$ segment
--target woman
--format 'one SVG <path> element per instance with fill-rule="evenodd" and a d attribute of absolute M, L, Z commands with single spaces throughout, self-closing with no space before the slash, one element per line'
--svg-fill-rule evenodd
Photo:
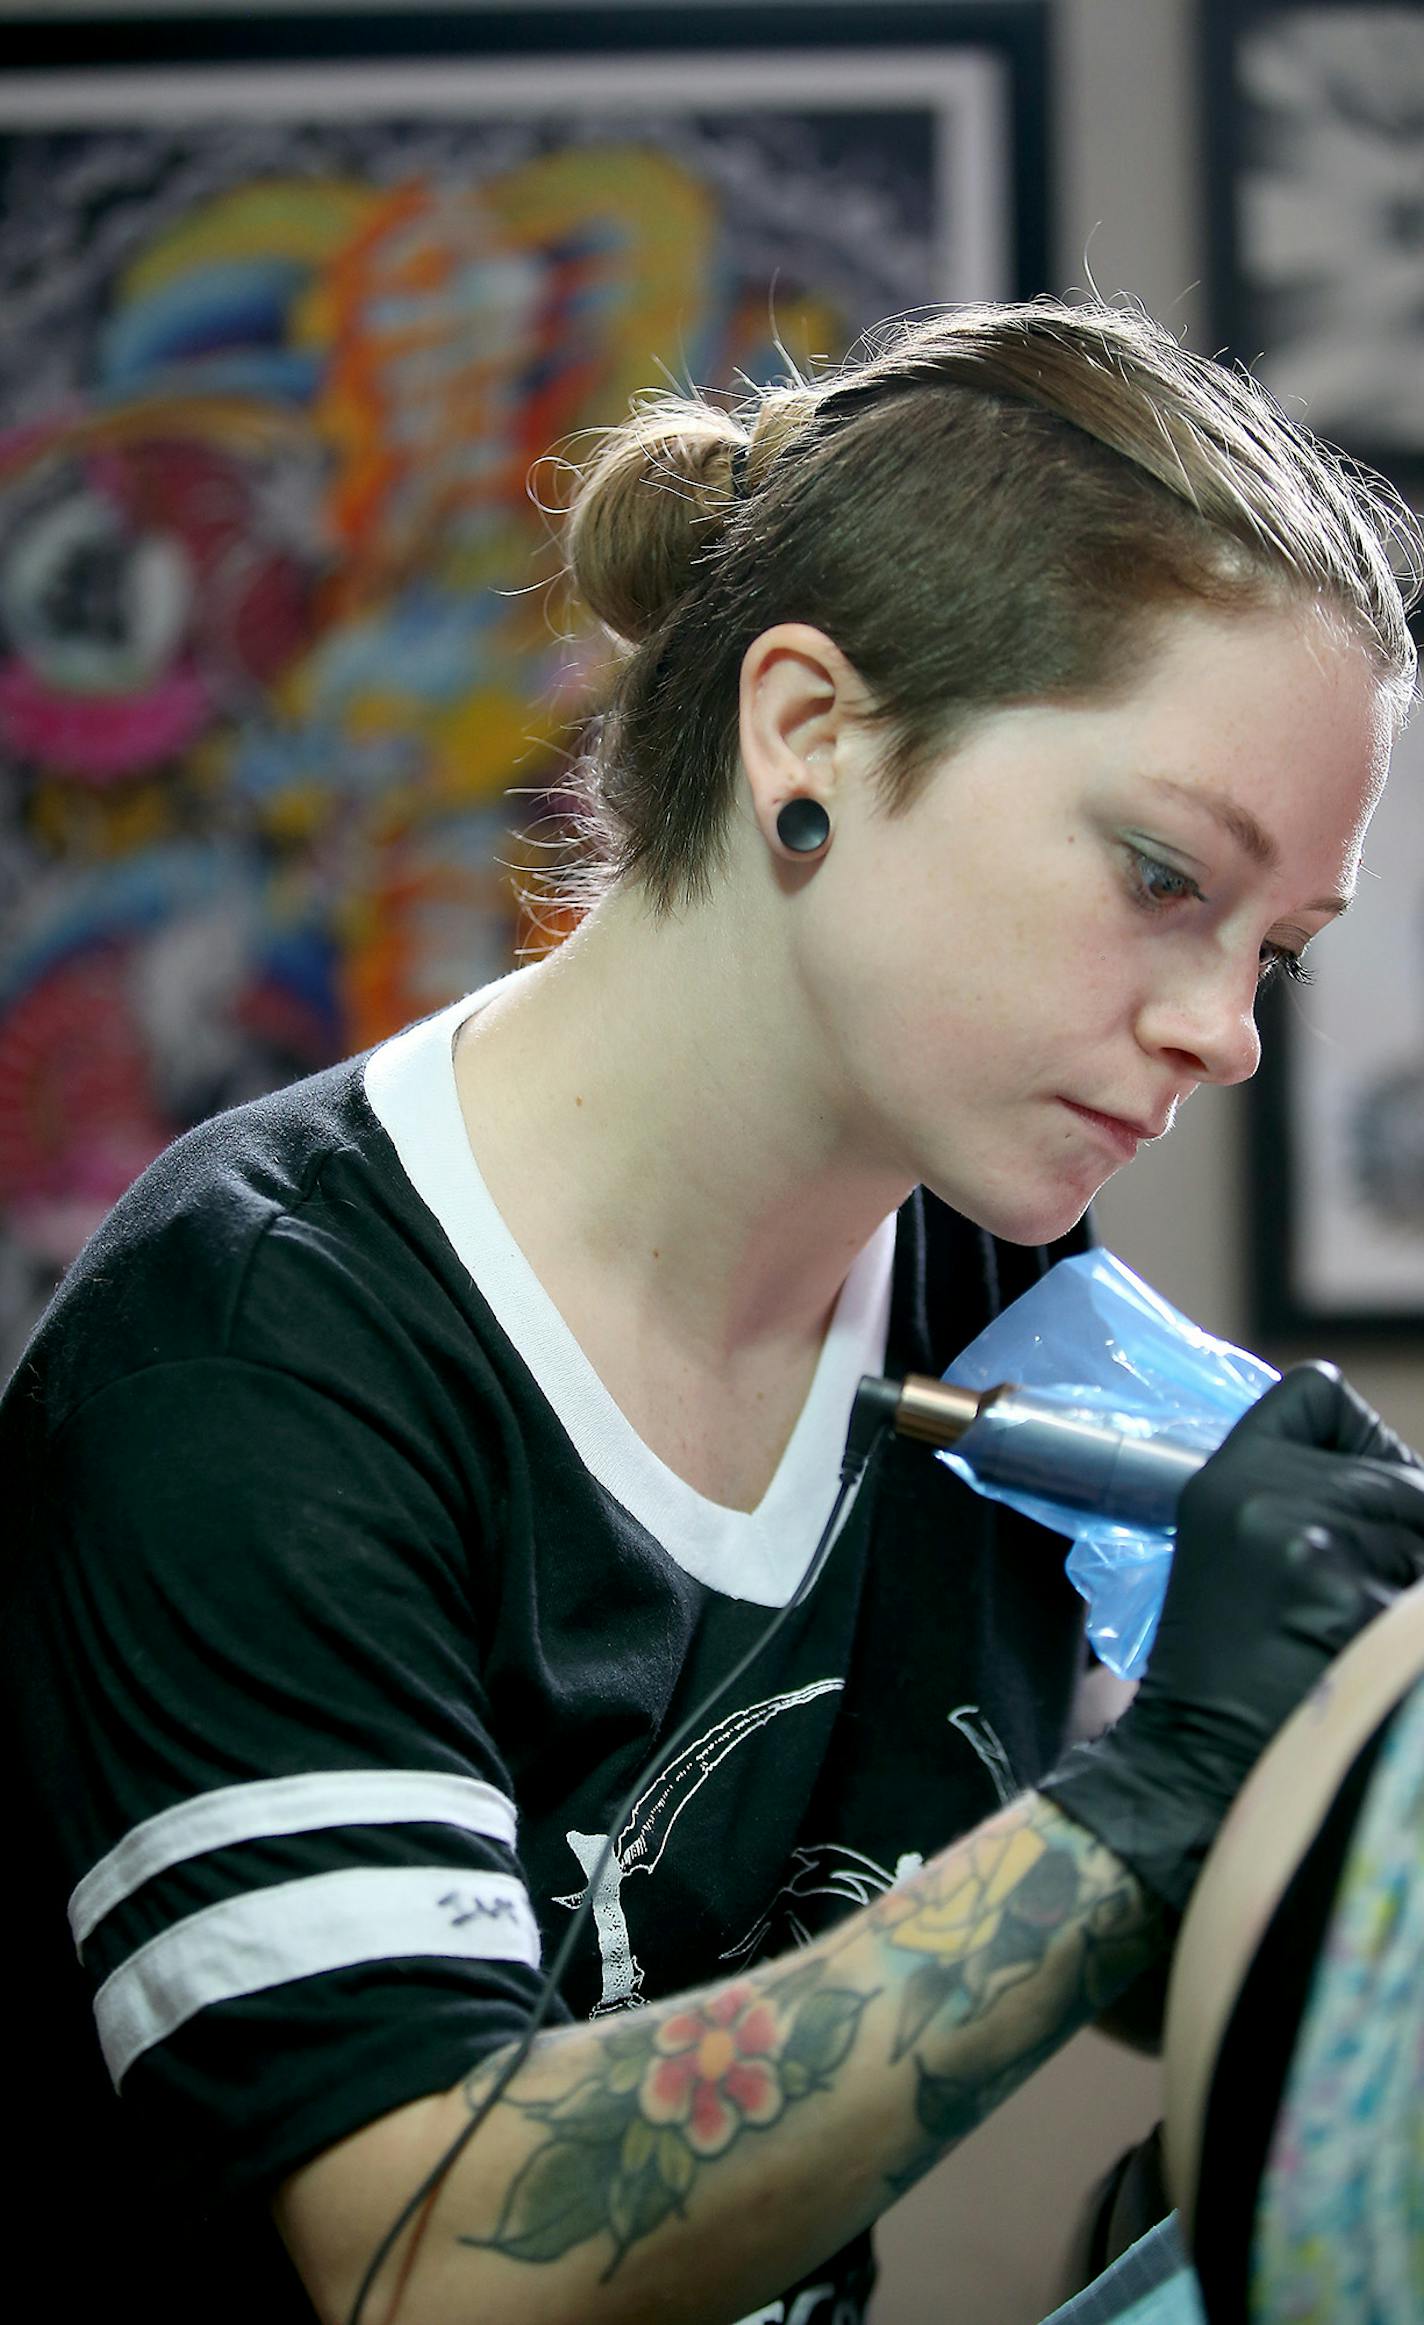
<path fill-rule="evenodd" d="M 130 2174 L 103 2234 L 107 2284 L 142 2282 L 147 2312 L 385 2317 L 850 2321 L 864 2313 L 867 2222 L 1067 2035 L 1160 1959 L 1212 1832 L 1254 1758 L 1333 1653 L 1420 1567 L 1424 1504 L 1414 1461 L 1330 1375 L 1304 1371 L 1262 1402 L 1188 1496 L 1152 1674 L 1108 1738 L 1059 1761 L 1081 1649 L 1077 1612 L 1041 1536 L 988 1512 L 908 1445 L 879 1457 L 813 1585 L 746 1672 L 707 1702 L 800 1584 L 831 1509 L 853 1388 L 863 1372 L 938 1368 L 1076 1232 L 1092 1193 L 1198 1086 L 1254 1070 L 1254 994 L 1343 909 L 1413 672 L 1386 507 L 1235 379 L 1130 314 L 1037 303 L 916 323 L 862 366 L 731 415 L 663 402 L 606 439 L 572 510 L 573 580 L 625 649 L 596 760 L 606 892 L 559 952 L 345 1067 L 195 1131 L 127 1197 L 62 1292 L 10 1394 L 5 1447 L 33 1516 L 7 1631 L 35 1862 L 31 1983 L 93 2145 L 66 2165 L 88 2221 L 121 2148 Z M 551 1951 L 588 1892 L 583 1941 L 530 2055 L 501 2089 Z M 64 1899 L 84 1970 L 55 1992 Z"/>

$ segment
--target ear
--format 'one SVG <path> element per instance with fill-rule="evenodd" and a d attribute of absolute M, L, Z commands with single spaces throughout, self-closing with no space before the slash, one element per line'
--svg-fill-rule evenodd
<path fill-rule="evenodd" d="M 847 775 L 849 755 L 869 700 L 853 665 L 829 637 L 809 624 L 783 623 L 762 632 L 746 651 L 741 668 L 739 715 L 740 751 L 752 812 L 764 841 L 780 859 L 791 854 L 777 837 L 776 816 L 790 798 L 805 797 L 818 801 L 834 819 L 836 796 Z"/>

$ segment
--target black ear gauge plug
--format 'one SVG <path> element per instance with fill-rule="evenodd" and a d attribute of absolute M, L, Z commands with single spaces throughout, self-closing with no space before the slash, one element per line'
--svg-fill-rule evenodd
<path fill-rule="evenodd" d="M 831 826 L 829 814 L 823 803 L 809 795 L 795 795 L 784 802 L 777 814 L 775 826 L 778 840 L 790 853 L 809 856 L 818 852 L 829 842 Z"/>

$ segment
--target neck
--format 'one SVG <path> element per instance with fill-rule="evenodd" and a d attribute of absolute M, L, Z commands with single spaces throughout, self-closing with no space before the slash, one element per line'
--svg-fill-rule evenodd
<path fill-rule="evenodd" d="M 457 1077 L 475 1154 L 510 1230 L 551 1288 L 571 1271 L 608 1275 L 628 1302 L 709 1362 L 722 1363 L 758 1346 L 820 1336 L 852 1260 L 909 1187 L 856 1152 L 817 1070 L 816 1043 L 798 1017 L 794 984 L 775 955 L 775 931 L 726 903 L 658 919 L 632 891 L 607 898 L 556 954 L 517 977 L 467 1027 L 457 1055 Z"/>

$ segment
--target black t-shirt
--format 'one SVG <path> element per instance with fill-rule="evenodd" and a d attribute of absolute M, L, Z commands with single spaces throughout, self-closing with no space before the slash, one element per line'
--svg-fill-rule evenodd
<path fill-rule="evenodd" d="M 1004 1248 L 919 1194 L 856 1264 L 788 1456 L 758 1513 L 719 1512 L 659 1465 L 612 1406 L 487 1202 L 459 1118 L 449 1060 L 456 1010 L 361 1059 L 209 1123 L 178 1142 L 123 1200 L 65 1282 L 0 1413 L 0 1475 L 19 1522 L 6 1563 L 3 1644 L 8 1760 L 21 1875 L 12 1911 L 10 1996 L 27 2032 L 18 2112 L 35 2172 L 18 2214 L 73 2255 L 60 2313 L 131 2299 L 154 2325 L 192 2317 L 311 2317 L 265 2212 L 272 2189 L 302 2161 L 395 2106 L 444 2087 L 519 2030 L 628 1785 L 791 1595 L 830 1503 L 850 1399 L 861 1369 L 939 1370 L 1054 1254 Z M 626 1818 L 553 2016 L 623 2009 L 722 1976 L 814 1934 L 1034 1781 L 1056 1754 L 1081 1658 L 1081 1614 L 1053 1540 L 974 1497 L 921 1449 L 897 1443 L 853 1511 L 812 1594 Z M 854 2316 L 870 2277 L 862 2248 L 820 2271 L 782 2313 Z"/>

